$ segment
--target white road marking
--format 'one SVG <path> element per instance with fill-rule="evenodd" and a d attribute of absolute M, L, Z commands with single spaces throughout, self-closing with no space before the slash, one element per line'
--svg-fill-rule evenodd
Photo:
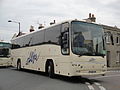
<path fill-rule="evenodd" d="M 107 89 L 102 86 L 99 86 L 100 90 L 105 90 Z"/>
<path fill-rule="evenodd" d="M 115 77 L 119 77 L 120 75 L 120 74 L 116 74 L 118 75 L 114 75 L 102 76 L 90 78 L 88 79 L 95 79 L 104 78 Z M 96 85 L 99 89 L 100 90 L 105 90 L 107 89 L 100 84 L 101 83 L 95 82 L 94 81 L 94 85 Z M 90 90 L 95 90 L 95 88 L 88 82 L 85 83 L 89 89 Z M 120 72 L 120 70 L 116 70 L 114 71 L 106 71 L 109 72 Z"/>
<path fill-rule="evenodd" d="M 85 84 L 88 86 L 89 90 L 96 90 L 94 88 L 90 83 L 86 82 Z"/>
<path fill-rule="evenodd" d="M 99 89 L 100 90 L 105 90 L 107 89 L 103 87 L 100 83 L 94 82 L 94 83 Z M 85 83 L 89 89 L 90 90 L 95 90 L 95 89 L 89 82 L 85 82 Z"/>
<path fill-rule="evenodd" d="M 106 90 L 106 88 L 105 88 L 99 83 L 95 83 L 97 82 L 93 83 L 98 86 L 100 90 Z"/>
<path fill-rule="evenodd" d="M 97 83 L 95 82 L 94 84 L 98 86 L 102 85 L 99 83 Z"/>

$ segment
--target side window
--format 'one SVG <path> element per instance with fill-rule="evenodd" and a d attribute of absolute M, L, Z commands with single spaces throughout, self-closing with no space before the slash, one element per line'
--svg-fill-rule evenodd
<path fill-rule="evenodd" d="M 120 35 L 118 33 L 116 39 L 116 44 L 120 44 Z"/>
<path fill-rule="evenodd" d="M 113 33 L 112 35 L 111 33 L 111 42 L 113 46 L 114 44 Z"/>
<path fill-rule="evenodd" d="M 111 32 L 105 32 L 105 42 L 108 44 L 112 43 L 110 44 L 114 45 L 113 34 L 112 36 Z"/>
<path fill-rule="evenodd" d="M 117 35 L 116 39 L 116 43 L 119 44 L 119 37 Z"/>
<path fill-rule="evenodd" d="M 117 57 L 115 58 L 117 58 L 116 62 L 119 63 L 120 63 L 120 51 L 117 51 Z"/>
<path fill-rule="evenodd" d="M 69 55 L 70 54 L 69 47 L 69 29 L 68 25 L 69 27 L 68 23 L 64 23 L 62 24 L 61 33 L 61 51 L 63 55 Z"/>
<path fill-rule="evenodd" d="M 110 43 L 111 42 L 110 37 L 110 35 L 107 31 L 105 34 L 105 41 L 106 43 Z"/>
<path fill-rule="evenodd" d="M 45 31 L 45 41 L 46 43 L 50 43 L 59 45 L 60 44 L 59 41 L 60 37 L 59 39 L 60 35 L 60 31 L 61 25 L 56 25 L 58 26 L 54 26 L 50 28 Z"/>

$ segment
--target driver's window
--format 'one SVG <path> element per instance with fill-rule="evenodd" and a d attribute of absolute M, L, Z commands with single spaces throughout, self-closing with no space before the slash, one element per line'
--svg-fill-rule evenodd
<path fill-rule="evenodd" d="M 61 51 L 63 55 L 69 55 L 69 30 L 68 23 L 64 23 L 63 25 L 62 23 L 61 36 Z"/>

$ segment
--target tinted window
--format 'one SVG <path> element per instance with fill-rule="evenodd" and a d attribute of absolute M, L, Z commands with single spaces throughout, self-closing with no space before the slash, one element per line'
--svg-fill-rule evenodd
<path fill-rule="evenodd" d="M 62 26 L 58 25 L 53 27 L 52 27 L 46 30 L 45 31 L 45 42 L 49 43 L 60 44 L 59 42 L 60 38 L 60 27 Z"/>

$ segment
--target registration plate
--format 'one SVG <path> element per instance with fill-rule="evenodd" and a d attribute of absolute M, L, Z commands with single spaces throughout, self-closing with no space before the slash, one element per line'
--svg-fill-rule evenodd
<path fill-rule="evenodd" d="M 89 73 L 96 73 L 96 71 L 89 71 Z"/>

